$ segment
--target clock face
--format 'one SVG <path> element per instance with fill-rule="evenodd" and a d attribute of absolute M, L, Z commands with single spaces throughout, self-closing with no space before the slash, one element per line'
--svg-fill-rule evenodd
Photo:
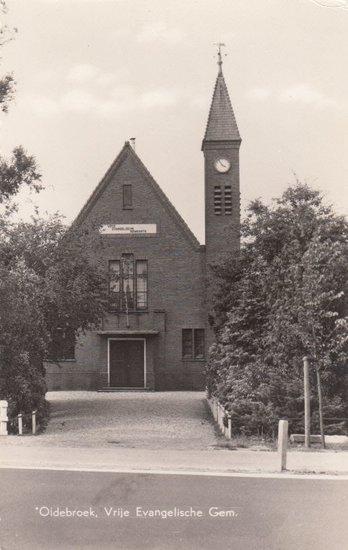
<path fill-rule="evenodd" d="M 216 169 L 219 173 L 227 173 L 230 168 L 230 163 L 227 159 L 221 158 L 215 161 L 214 165 Z"/>

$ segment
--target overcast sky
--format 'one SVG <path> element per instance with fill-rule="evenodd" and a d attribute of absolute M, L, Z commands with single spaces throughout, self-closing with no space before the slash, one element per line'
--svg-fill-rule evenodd
<path fill-rule="evenodd" d="M 243 206 L 257 196 L 266 200 L 279 195 L 293 179 L 293 173 L 322 191 L 338 212 L 343 213 L 347 202 L 348 144 L 347 136 L 348 116 L 348 0 L 14 0 L 8 0 L 7 23 L 18 27 L 17 38 L 2 50 L 2 71 L 13 71 L 17 81 L 17 95 L 8 115 L 1 115 L 1 152 L 6 154 L 16 145 L 21 144 L 37 157 L 47 189 L 38 196 L 21 195 L 22 213 L 27 216 L 36 202 L 44 212 L 60 211 L 72 221 L 126 141 L 135 135 L 137 153 L 199 239 L 203 243 L 203 196 L 204 186 L 203 157 L 200 149 L 217 71 L 214 42 L 221 41 L 227 45 L 223 69 L 242 139 L 241 156 L 241 189 Z"/>

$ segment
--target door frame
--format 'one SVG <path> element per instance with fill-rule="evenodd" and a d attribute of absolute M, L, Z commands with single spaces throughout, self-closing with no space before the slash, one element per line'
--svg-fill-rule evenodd
<path fill-rule="evenodd" d="M 110 388 L 110 342 L 113 341 L 130 341 L 128 342 L 137 341 L 143 341 L 144 345 L 144 390 L 146 387 L 146 376 L 147 372 L 146 367 L 146 338 L 121 338 L 111 337 L 106 340 L 108 340 L 107 347 L 107 356 L 108 378 L 108 385 Z"/>

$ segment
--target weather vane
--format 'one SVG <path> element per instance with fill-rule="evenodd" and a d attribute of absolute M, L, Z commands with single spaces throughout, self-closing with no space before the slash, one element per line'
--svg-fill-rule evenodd
<path fill-rule="evenodd" d="M 217 62 L 219 66 L 219 74 L 222 74 L 222 63 L 223 65 L 222 56 L 221 48 L 226 47 L 226 46 L 224 43 L 219 42 L 213 44 L 218 47 L 218 62 Z M 228 54 L 224 54 L 225 57 Z"/>

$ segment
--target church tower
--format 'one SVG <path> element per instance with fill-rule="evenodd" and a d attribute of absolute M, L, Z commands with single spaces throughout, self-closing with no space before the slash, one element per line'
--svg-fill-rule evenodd
<path fill-rule="evenodd" d="M 222 70 L 221 43 L 218 53 L 218 63 L 219 69 L 216 81 L 205 134 L 202 145 L 202 149 L 205 160 L 205 228 L 206 260 L 207 266 L 225 256 L 238 251 L 240 244 L 240 194 L 239 171 L 239 152 L 241 140 L 233 110 Z"/>

